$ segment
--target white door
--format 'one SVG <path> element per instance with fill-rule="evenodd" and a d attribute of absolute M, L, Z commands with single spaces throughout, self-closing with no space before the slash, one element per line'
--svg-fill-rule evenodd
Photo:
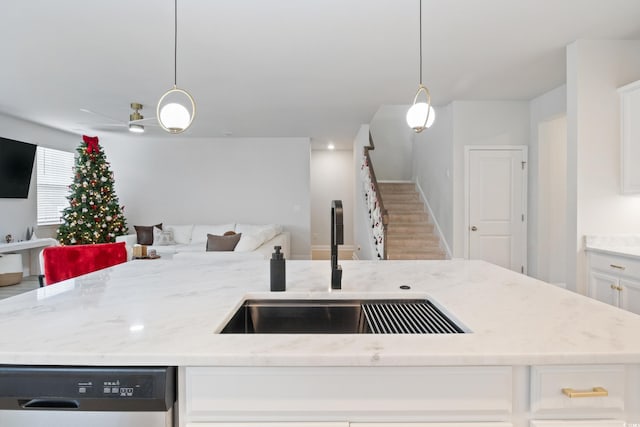
<path fill-rule="evenodd" d="M 467 234 L 468 238 L 468 258 L 484 260 L 524 274 L 526 269 L 526 147 L 514 147 L 512 148 L 469 148 L 467 156 L 468 220 Z"/>

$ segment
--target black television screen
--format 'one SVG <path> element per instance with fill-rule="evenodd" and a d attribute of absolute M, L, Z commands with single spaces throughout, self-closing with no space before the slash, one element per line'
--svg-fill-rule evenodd
<path fill-rule="evenodd" d="M 35 156 L 36 149 L 36 145 L 17 141 L 0 137 L 0 198 L 28 198 L 29 189 Z"/>

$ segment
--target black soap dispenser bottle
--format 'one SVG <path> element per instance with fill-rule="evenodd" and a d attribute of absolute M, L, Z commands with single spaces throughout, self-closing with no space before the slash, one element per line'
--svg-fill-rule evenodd
<path fill-rule="evenodd" d="M 281 252 L 281 246 L 274 246 L 275 251 L 272 255 L 270 262 L 270 291 L 285 291 L 286 287 L 285 265 L 285 261 L 284 256 Z"/>

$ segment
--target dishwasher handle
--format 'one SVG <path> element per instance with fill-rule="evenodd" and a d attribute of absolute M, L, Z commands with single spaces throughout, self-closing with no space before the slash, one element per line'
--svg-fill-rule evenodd
<path fill-rule="evenodd" d="M 79 401 L 72 399 L 62 399 L 40 398 L 33 398 L 29 400 L 25 399 L 19 399 L 18 402 L 21 408 L 26 409 L 79 409 L 80 405 Z"/>

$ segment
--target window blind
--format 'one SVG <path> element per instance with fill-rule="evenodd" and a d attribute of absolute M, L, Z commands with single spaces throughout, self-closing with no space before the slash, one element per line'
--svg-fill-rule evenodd
<path fill-rule="evenodd" d="M 69 187 L 72 183 L 73 179 L 74 165 L 74 153 L 42 147 L 38 145 L 36 158 L 37 166 L 37 225 L 60 224 L 61 221 L 62 210 L 68 206 Z"/>

